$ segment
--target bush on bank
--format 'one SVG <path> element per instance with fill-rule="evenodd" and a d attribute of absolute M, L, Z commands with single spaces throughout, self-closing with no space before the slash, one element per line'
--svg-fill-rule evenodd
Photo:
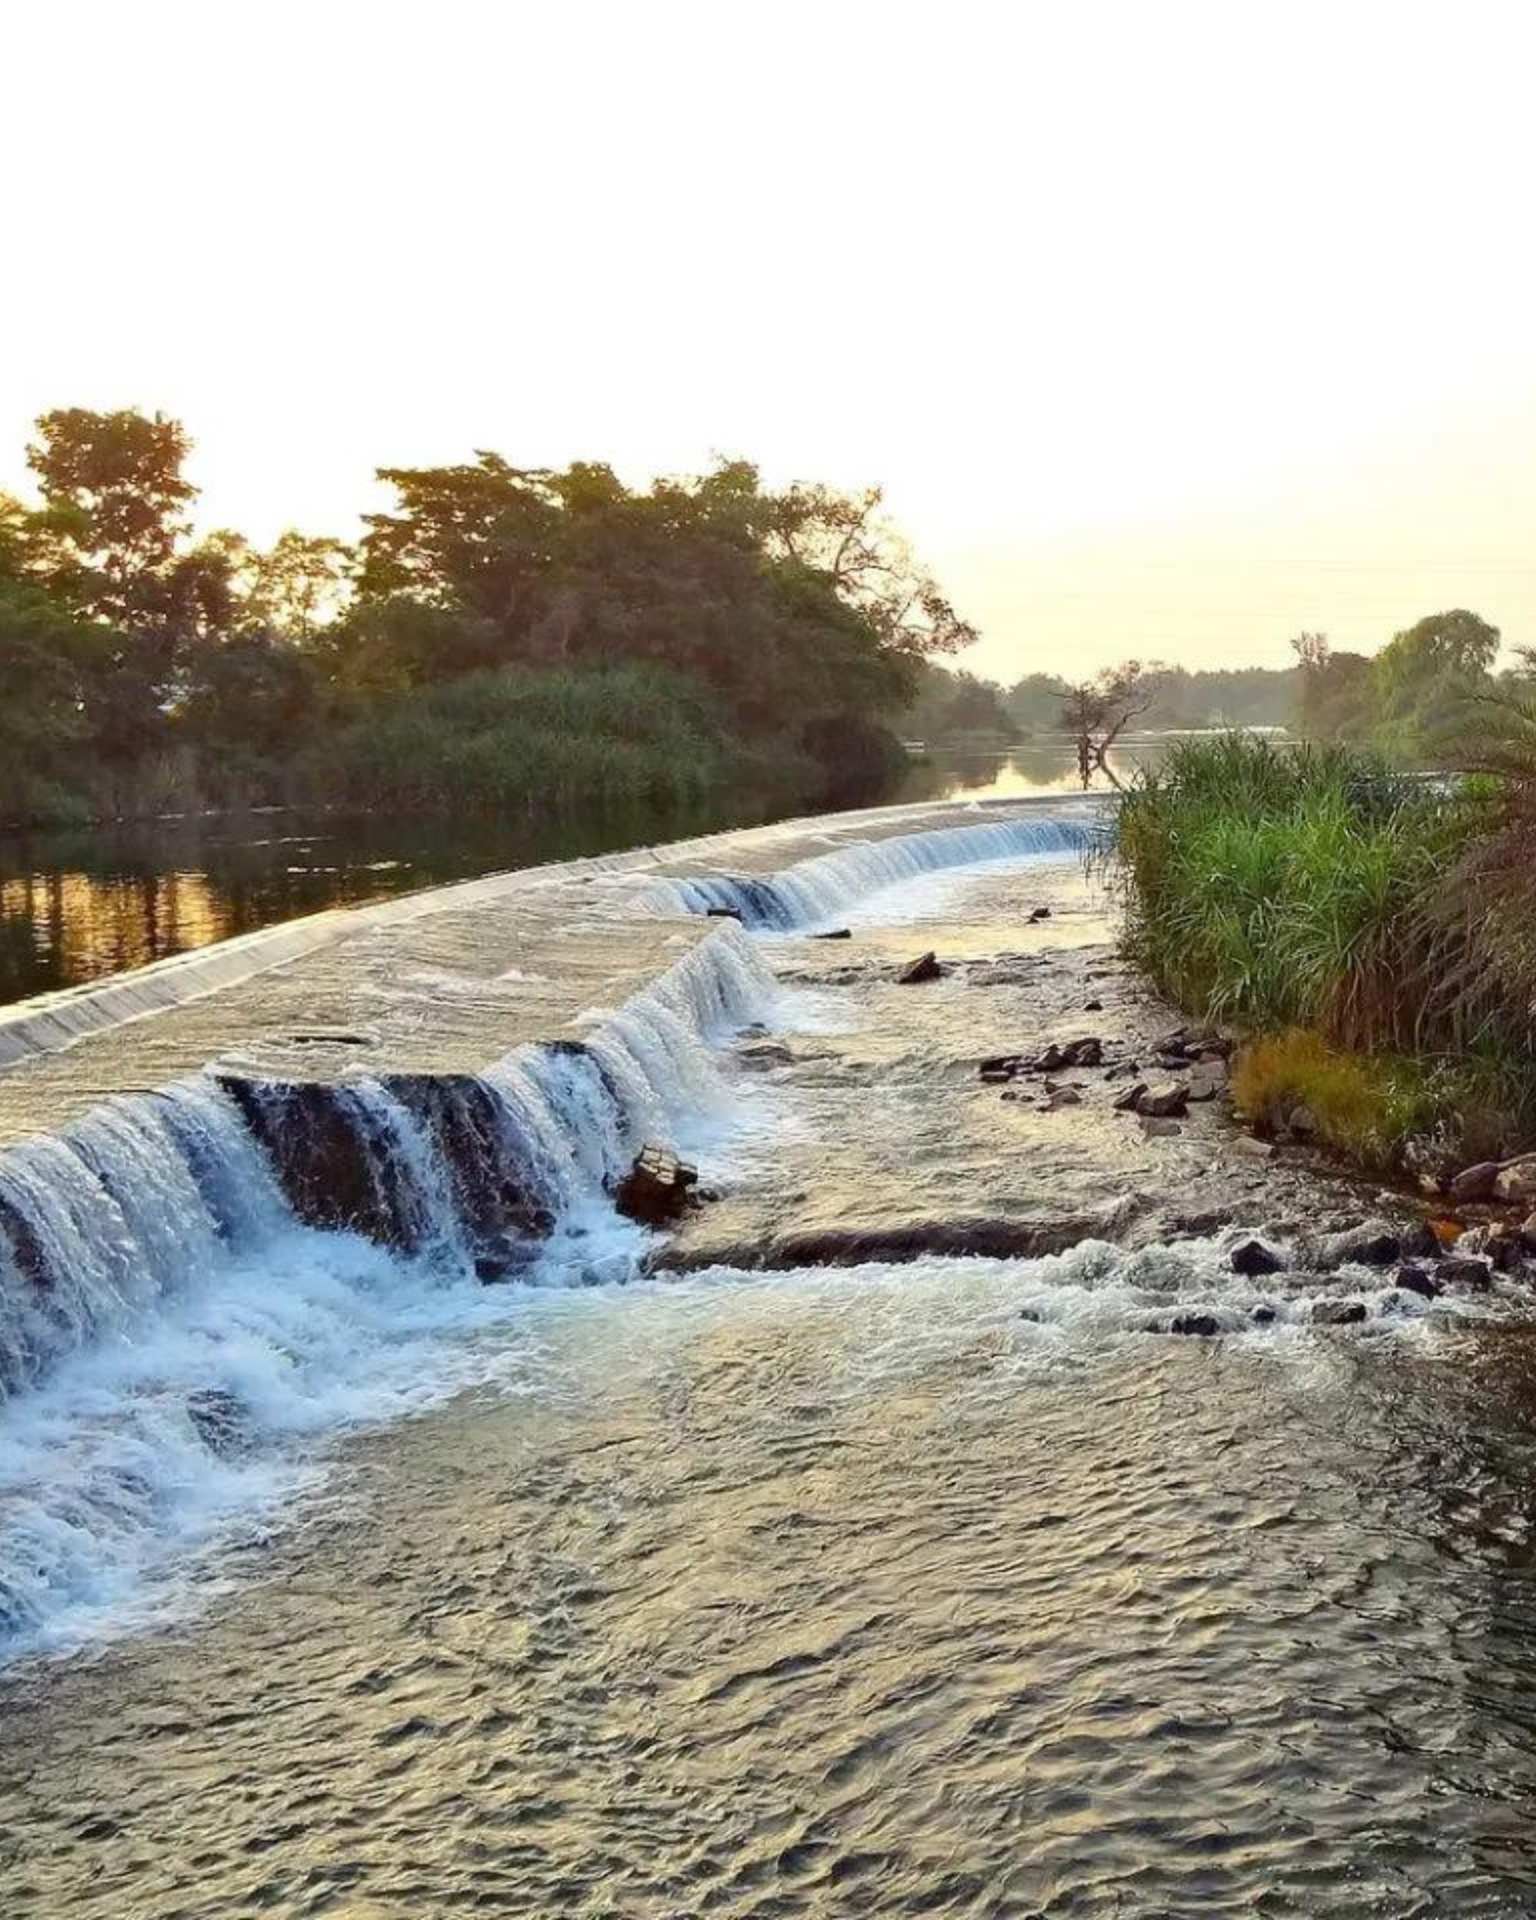
<path fill-rule="evenodd" d="M 1288 1103 L 1307 1105 L 1329 1143 L 1368 1165 L 1385 1166 L 1426 1135 L 1447 1152 L 1495 1151 L 1524 1142 L 1536 1121 L 1531 995 L 1512 974 L 1466 882 L 1501 833 L 1502 789 L 1404 778 L 1375 757 L 1342 747 L 1281 748 L 1250 736 L 1182 744 L 1124 798 L 1114 832 L 1129 954 L 1170 998 L 1193 1013 L 1230 1024 L 1252 1037 L 1235 1079 L 1242 1109 L 1262 1124 Z"/>

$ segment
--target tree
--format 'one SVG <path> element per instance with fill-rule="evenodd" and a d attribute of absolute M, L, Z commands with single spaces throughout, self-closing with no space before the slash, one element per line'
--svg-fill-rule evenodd
<path fill-rule="evenodd" d="M 1500 631 L 1471 611 L 1458 609 L 1425 617 L 1393 638 L 1372 662 L 1372 686 L 1376 709 L 1377 743 L 1399 760 L 1410 761 L 1430 759 L 1456 728 L 1470 699 L 1490 689 L 1490 672 L 1499 649 Z"/>
<path fill-rule="evenodd" d="M 1088 680 L 1067 687 L 1059 718 L 1061 726 L 1073 735 L 1076 745 L 1079 770 L 1083 786 L 1088 787 L 1095 771 L 1102 772 L 1117 788 L 1122 784 L 1107 762 L 1110 751 L 1134 720 L 1146 714 L 1155 702 L 1161 677 L 1166 668 L 1130 659 Z"/>
<path fill-rule="evenodd" d="M 1363 743 L 1374 731 L 1376 717 L 1371 662 L 1366 656 L 1350 652 L 1334 652 L 1324 633 L 1304 631 L 1290 642 L 1298 660 L 1297 727 L 1303 737 L 1314 741 Z"/>

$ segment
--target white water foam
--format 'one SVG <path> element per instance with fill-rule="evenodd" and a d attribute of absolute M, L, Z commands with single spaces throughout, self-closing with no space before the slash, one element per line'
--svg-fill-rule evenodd
<path fill-rule="evenodd" d="M 662 880 L 647 888 L 636 903 L 640 910 L 658 914 L 724 911 L 738 914 L 748 927 L 783 931 L 820 928 L 836 918 L 847 919 L 849 907 L 865 897 L 938 870 L 1054 853 L 1082 853 L 1095 841 L 1104 814 L 1100 802 L 1075 803 L 1049 813 L 1040 812 L 924 833 L 863 841 L 799 863 L 770 876 L 715 874 Z"/>

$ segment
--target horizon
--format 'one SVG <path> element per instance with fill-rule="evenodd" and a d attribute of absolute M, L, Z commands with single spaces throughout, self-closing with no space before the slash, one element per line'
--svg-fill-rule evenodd
<path fill-rule="evenodd" d="M 578 21 L 481 17 L 450 4 L 422 44 L 403 9 L 264 10 L 261 39 L 238 7 L 212 21 L 180 3 L 19 23 L 24 63 L 69 75 L 78 113 L 70 142 L 57 140 L 53 89 L 18 102 L 7 131 L 13 179 L 48 153 L 52 194 L 28 197 L 19 214 L 30 296 L 0 379 L 0 487 L 29 493 L 22 452 L 35 416 L 56 406 L 135 406 L 176 416 L 191 432 L 200 529 L 229 525 L 265 541 L 288 525 L 349 538 L 382 498 L 374 467 L 455 462 L 486 446 L 527 467 L 605 459 L 627 480 L 704 469 L 718 452 L 757 460 L 768 479 L 884 486 L 889 511 L 982 637 L 959 664 L 990 679 L 1094 669 L 1131 654 L 1191 667 L 1283 666 L 1302 627 L 1368 654 L 1427 612 L 1467 605 L 1501 628 L 1506 647 L 1536 641 L 1536 569 L 1525 556 L 1536 492 L 1532 277 L 1516 246 L 1529 156 L 1519 91 L 1536 28 L 1496 7 L 1471 8 L 1452 40 L 1386 7 L 1288 14 L 1286 37 L 1205 5 L 996 20 L 964 7 L 938 31 L 859 6 L 817 21 L 814 62 L 791 29 L 816 16 L 791 6 L 773 41 L 691 4 Z M 56 216 L 58 198 L 90 211 L 87 234 Z"/>

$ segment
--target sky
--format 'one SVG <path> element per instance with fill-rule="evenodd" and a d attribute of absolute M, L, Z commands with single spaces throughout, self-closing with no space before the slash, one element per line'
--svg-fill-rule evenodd
<path fill-rule="evenodd" d="M 49 406 L 137 406 L 178 416 L 193 433 L 201 521 L 268 539 L 288 525 L 348 535 L 382 499 L 373 468 L 457 460 L 487 446 L 528 467 L 605 458 L 628 479 L 699 470 L 720 454 L 754 457 L 769 478 L 884 485 L 890 511 L 983 638 L 965 664 L 996 677 L 1090 670 L 1134 654 L 1202 666 L 1285 663 L 1302 627 L 1368 651 L 1426 612 L 1468 604 L 1519 643 L 1536 643 L 1536 258 L 1531 247 L 1536 9 L 1463 0 L 1214 5 L 865 0 L 526 4 L 82 0 L 9 11 L 0 110 L 7 216 L 0 248 L 0 485 L 24 492 L 28 425 Z"/>

